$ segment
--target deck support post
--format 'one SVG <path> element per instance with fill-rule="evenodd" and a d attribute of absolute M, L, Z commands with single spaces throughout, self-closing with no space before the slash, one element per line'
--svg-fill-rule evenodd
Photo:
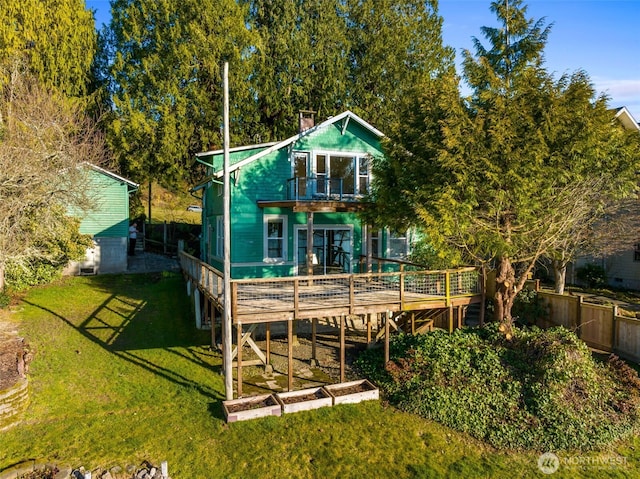
<path fill-rule="evenodd" d="M 242 395 L 242 349 L 243 345 L 242 344 L 243 340 L 242 324 L 238 322 L 237 325 L 237 396 L 239 399 Z"/>
<path fill-rule="evenodd" d="M 345 382 L 345 324 L 346 320 L 345 319 L 345 315 L 341 315 L 340 318 L 340 382 Z"/>
<path fill-rule="evenodd" d="M 389 346 L 390 326 L 389 322 L 391 317 L 391 312 L 387 311 L 386 313 L 381 313 L 384 317 L 385 338 L 384 349 L 384 362 L 385 364 L 389 362 L 390 358 Z"/>
<path fill-rule="evenodd" d="M 217 311 L 213 304 L 211 303 L 210 299 L 206 299 L 210 305 L 211 319 L 211 347 L 213 351 L 217 348 L 216 339 L 216 313 Z"/>
<path fill-rule="evenodd" d="M 205 290 L 205 292 L 203 292 L 203 324 L 209 322 L 210 320 L 209 315 L 210 311 L 209 306 L 209 300 L 207 295 Z"/>
<path fill-rule="evenodd" d="M 453 305 L 450 304 L 448 308 L 448 314 L 449 332 L 450 334 L 453 333 L 454 322 L 453 313 Z"/>
<path fill-rule="evenodd" d="M 202 315 L 200 291 L 197 287 L 194 290 L 194 303 L 195 317 L 196 329 L 200 330 L 202 327 Z"/>
<path fill-rule="evenodd" d="M 372 341 L 372 313 L 367 313 L 366 318 L 367 324 L 366 322 L 367 330 L 367 344 L 370 345 Z"/>
<path fill-rule="evenodd" d="M 293 320 L 291 319 L 287 321 L 288 331 L 288 391 L 291 391 L 293 388 Z"/>
<path fill-rule="evenodd" d="M 313 317 L 311 325 L 312 328 L 311 333 L 312 347 L 311 356 L 311 360 L 310 362 L 311 366 L 318 366 L 317 355 L 317 329 L 318 319 Z"/>
<path fill-rule="evenodd" d="M 270 323 L 268 322 L 266 323 L 265 324 L 265 333 L 266 349 L 265 354 L 267 366 L 270 365 L 270 349 L 271 351 L 270 344 L 271 336 Z"/>

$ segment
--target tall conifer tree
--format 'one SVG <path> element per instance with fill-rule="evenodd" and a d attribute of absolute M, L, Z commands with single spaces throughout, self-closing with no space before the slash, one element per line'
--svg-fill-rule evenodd
<path fill-rule="evenodd" d="M 614 122 L 605 96 L 597 96 L 586 74 L 580 71 L 556 80 L 543 67 L 543 50 L 549 31 L 543 24 L 526 18 L 526 9 L 519 0 L 498 0 L 490 4 L 502 27 L 482 29 L 491 46 L 487 50 L 476 40 L 476 56 L 465 51 L 464 78 L 472 89 L 471 98 L 460 100 L 455 78 L 441 77 L 422 85 L 402 128 L 393 132 L 397 142 L 388 148 L 389 161 L 379 164 L 376 177 L 380 211 L 386 211 L 387 222 L 397 221 L 399 209 L 393 203 L 393 197 L 401 197 L 406 219 L 425 228 L 435 243 L 459 249 L 467 260 L 490 265 L 496 268 L 495 312 L 505 334 L 511 334 L 513 301 L 539 258 L 562 247 L 562 241 L 576 233 L 577 228 L 600 216 L 602 205 L 635 189 L 635 173 L 640 165 L 638 135 L 630 136 Z"/>
<path fill-rule="evenodd" d="M 219 133 L 222 121 L 221 102 L 222 95 L 221 70 L 224 60 L 231 63 L 231 84 L 234 119 L 240 119 L 245 105 L 251 101 L 246 83 L 248 65 L 243 60 L 249 56 L 252 45 L 250 32 L 245 28 L 245 11 L 233 0 L 115 0 L 112 5 L 112 26 L 115 57 L 112 72 L 114 83 L 113 101 L 115 106 L 108 137 L 127 174 L 137 181 L 154 179 L 170 187 L 188 175 L 188 167 L 194 153 L 221 144 Z"/>
<path fill-rule="evenodd" d="M 350 108 L 384 131 L 397 119 L 397 112 L 402 111 L 404 103 L 414 101 L 410 94 L 417 84 L 421 84 L 428 78 L 453 71 L 453 49 L 442 44 L 442 19 L 437 12 L 437 0 L 422 1 L 414 0 L 347 0 L 349 15 L 350 62 L 348 103 Z"/>
<path fill-rule="evenodd" d="M 254 70 L 250 80 L 256 101 L 255 131 L 263 140 L 284 138 L 296 132 L 298 112 L 302 110 L 312 110 L 322 117 L 334 115 L 342 110 L 348 92 L 347 79 L 349 68 L 347 55 L 348 51 L 346 15 L 342 0 L 253 0 L 249 2 L 250 7 L 251 29 L 259 33 L 259 41 L 254 57 Z"/>
<path fill-rule="evenodd" d="M 86 9 L 84 0 L 0 0 L 0 65 L 5 65 L 5 72 L 12 69 L 8 66 L 16 62 L 23 62 L 42 85 L 48 88 L 54 87 L 67 96 L 78 97 L 86 95 L 91 65 L 96 49 L 96 34 L 92 12 Z"/>

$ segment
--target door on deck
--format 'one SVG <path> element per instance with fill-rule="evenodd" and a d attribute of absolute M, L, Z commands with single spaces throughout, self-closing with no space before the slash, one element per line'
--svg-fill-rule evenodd
<path fill-rule="evenodd" d="M 351 257 L 352 253 L 351 242 L 352 234 L 350 229 L 335 227 L 329 228 L 314 228 L 313 233 L 313 245 L 314 263 L 313 272 L 318 275 L 327 274 L 347 273 L 351 272 Z M 298 274 L 306 274 L 307 236 L 307 229 L 298 229 L 296 238 L 297 242 L 297 253 L 296 257 Z"/>

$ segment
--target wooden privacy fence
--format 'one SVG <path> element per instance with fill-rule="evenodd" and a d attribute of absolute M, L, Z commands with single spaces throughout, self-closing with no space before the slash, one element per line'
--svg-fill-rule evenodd
<path fill-rule="evenodd" d="M 549 309 L 548 319 L 537 324 L 542 327 L 561 326 L 574 331 L 589 346 L 595 349 L 614 353 L 622 357 L 638 362 L 640 361 L 640 319 L 618 315 L 618 307 L 614 305 L 603 305 L 586 302 L 583 296 L 574 296 L 564 295 L 543 291 L 537 292 Z"/>

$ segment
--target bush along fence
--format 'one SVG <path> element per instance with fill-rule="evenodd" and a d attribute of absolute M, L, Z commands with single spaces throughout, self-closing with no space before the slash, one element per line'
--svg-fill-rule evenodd
<path fill-rule="evenodd" d="M 630 360 L 640 363 L 640 319 L 621 315 L 617 305 L 603 305 L 586 302 L 581 295 L 571 296 L 542 291 L 538 291 L 538 295 L 547 306 L 549 313 L 547 319 L 538 320 L 536 325 L 541 327 L 562 326 L 575 332 L 591 348 L 607 352 L 611 352 Z"/>

